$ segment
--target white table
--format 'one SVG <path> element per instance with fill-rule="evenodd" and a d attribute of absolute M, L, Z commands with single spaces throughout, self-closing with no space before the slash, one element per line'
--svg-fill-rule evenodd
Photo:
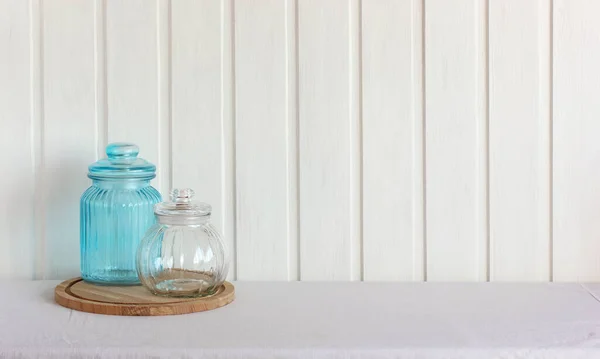
<path fill-rule="evenodd" d="M 209 312 L 177 316 L 155 317 L 123 317 L 89 314 L 70 310 L 56 305 L 53 300 L 53 290 L 58 281 L 0 281 L 2 292 L 0 311 L 0 358 L 261 358 L 600 358 L 600 291 L 600 285 L 560 284 L 438 284 L 430 283 L 408 284 L 376 283 L 235 283 L 237 300 L 228 306 Z"/>

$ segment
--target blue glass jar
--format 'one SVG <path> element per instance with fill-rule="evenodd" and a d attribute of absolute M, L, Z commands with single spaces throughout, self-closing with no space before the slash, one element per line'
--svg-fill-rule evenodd
<path fill-rule="evenodd" d="M 155 177 L 156 167 L 142 158 L 138 158 L 139 149 L 136 145 L 128 143 L 114 143 L 108 145 L 106 149 L 107 158 L 98 161 L 89 166 L 88 178 L 92 179 L 92 186 L 85 191 L 80 200 L 80 232 L 81 272 L 82 278 L 86 281 L 98 284 L 121 285 L 132 285 L 139 284 L 136 268 L 136 254 L 137 248 L 146 230 L 156 222 L 152 207 L 162 201 L 158 191 L 150 185 L 150 181 Z"/>

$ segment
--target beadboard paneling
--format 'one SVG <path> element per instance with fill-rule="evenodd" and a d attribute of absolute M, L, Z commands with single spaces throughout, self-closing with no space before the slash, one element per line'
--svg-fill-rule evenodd
<path fill-rule="evenodd" d="M 141 155 L 159 166 L 154 185 L 166 198 L 171 187 L 193 187 L 199 199 L 213 205 L 213 222 L 226 238 L 231 263 L 229 279 L 251 280 L 532 281 L 599 280 L 597 203 L 598 116 L 600 33 L 595 16 L 600 9 L 594 0 L 425 0 L 287 0 L 283 1 L 199 0 L 95 0 L 87 3 L 68 0 L 0 0 L 0 135 L 6 148 L 0 162 L 6 170 L 0 181 L 0 225 L 4 230 L 0 260 L 0 277 L 64 278 L 78 274 L 78 198 L 88 184 L 86 166 L 102 155 L 108 141 L 134 141 L 141 147 Z"/>
<path fill-rule="evenodd" d="M 353 129 L 355 112 L 351 86 L 357 86 L 351 59 L 351 44 L 353 36 L 358 36 L 357 28 L 351 27 L 352 2 L 340 0 L 324 2 L 316 0 L 300 0 L 298 6 L 299 104 L 299 181 L 300 203 L 300 263 L 302 280 L 347 280 L 356 279 L 356 269 L 352 254 L 353 237 L 361 235 L 354 231 L 353 222 L 359 220 L 354 214 L 353 207 L 357 206 L 357 194 L 353 192 L 353 168 L 360 160 L 353 156 Z"/>
<path fill-rule="evenodd" d="M 490 3 L 489 83 L 490 189 L 490 274 L 492 281 L 542 281 L 550 279 L 550 186 L 551 126 L 550 110 L 551 102 L 550 93 L 551 79 L 550 56 L 551 45 L 550 12 L 550 0 L 523 1 L 512 0 Z"/>
<path fill-rule="evenodd" d="M 171 121 L 171 116 L 172 112 L 171 105 L 171 33 L 172 23 L 171 4 L 171 0 L 157 0 L 157 68 L 158 96 L 157 102 L 158 122 L 158 157 L 156 165 L 160 169 L 157 173 L 157 178 L 158 190 L 162 193 L 168 193 L 172 186 L 172 148 L 171 143 L 172 135 L 171 130 L 172 126 Z"/>
<path fill-rule="evenodd" d="M 296 167 L 296 151 L 295 62 L 289 59 L 294 56 L 295 44 L 295 8 L 290 1 L 271 0 L 259 2 L 236 2 L 235 15 L 236 137 L 236 177 L 238 280 L 284 280 L 297 278 L 297 266 L 288 266 L 290 252 L 297 257 L 297 225 L 292 225 L 290 209 L 297 207 L 297 191 L 293 175 Z M 278 240 L 265 241 L 265 237 Z"/>
<path fill-rule="evenodd" d="M 600 261 L 598 255 L 600 251 L 600 224 L 598 206 L 600 202 L 600 140 L 600 103 L 597 98 L 600 91 L 600 24 L 597 17 L 600 12 L 600 3 L 595 1 L 574 1 L 556 0 L 554 6 L 553 112 L 554 118 L 553 136 L 554 150 L 553 154 L 554 234 L 553 260 L 554 279 L 558 281 L 600 281 Z"/>
<path fill-rule="evenodd" d="M 3 249 L 0 253 L 0 277 L 33 278 L 36 271 L 36 247 L 42 243 L 36 243 L 34 235 L 34 216 L 39 199 L 36 187 L 38 152 L 35 131 L 39 131 L 37 120 L 39 115 L 32 93 L 32 72 L 33 64 L 30 43 L 32 39 L 32 15 L 29 3 L 21 0 L 1 0 L 0 6 L 0 140 L 3 146 L 0 165 L 4 169 L 0 183 L 0 227 L 3 231 L 0 241 Z"/>
<path fill-rule="evenodd" d="M 486 280 L 487 270 L 487 183 L 487 148 L 486 67 L 486 2 L 482 0 L 430 0 L 425 3 L 426 151 L 426 189 L 427 279 L 435 281 Z"/>
<path fill-rule="evenodd" d="M 423 149 L 422 56 L 422 10 L 421 1 L 403 1 L 362 1 L 362 89 L 363 187 L 364 280 L 422 280 L 424 276 L 423 259 Z"/>
<path fill-rule="evenodd" d="M 108 142 L 135 142 L 140 148 L 140 156 L 157 165 L 159 158 L 159 119 L 158 106 L 159 102 L 158 31 L 158 7 L 156 2 L 141 0 L 113 0 L 105 2 L 106 10 L 106 61 L 108 121 L 107 126 Z M 165 169 L 157 169 L 156 187 L 160 189 L 160 171 Z"/>
<path fill-rule="evenodd" d="M 235 272 L 234 238 L 231 211 L 235 210 L 231 203 L 233 188 L 228 180 L 232 173 L 226 166 L 225 161 L 231 164 L 230 151 L 232 139 L 231 135 L 232 121 L 225 109 L 230 108 L 230 98 L 226 97 L 231 90 L 231 79 L 225 79 L 224 74 L 231 73 L 230 64 L 224 59 L 228 55 L 224 32 L 231 24 L 231 8 L 225 8 L 226 2 L 185 0 L 171 3 L 172 39 L 172 66 L 171 70 L 172 78 L 171 88 L 172 94 L 172 139 L 171 137 L 173 187 L 190 187 L 196 191 L 196 199 L 212 204 L 213 210 L 212 220 L 218 230 L 225 235 L 231 261 L 230 274 L 231 279 Z"/>
<path fill-rule="evenodd" d="M 94 69 L 94 2 L 74 2 L 70 0 L 62 0 L 53 2 L 43 1 L 41 9 L 42 22 L 43 90 L 43 172 L 44 224 L 43 228 L 45 241 L 45 275 L 52 278 L 75 276 L 79 274 L 79 227 L 70 223 L 79 217 L 79 200 L 81 195 L 90 184 L 85 175 L 87 166 L 96 160 L 95 90 Z"/>

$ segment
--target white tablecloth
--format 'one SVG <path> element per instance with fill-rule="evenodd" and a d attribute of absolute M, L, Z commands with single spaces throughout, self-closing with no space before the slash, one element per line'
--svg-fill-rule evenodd
<path fill-rule="evenodd" d="M 430 283 L 408 284 L 376 283 L 235 283 L 237 298 L 231 305 L 213 311 L 177 316 L 153 317 L 125 317 L 98 315 L 73 311 L 59 306 L 53 302 L 53 290 L 58 281 L 0 281 L 2 292 L 0 310 L 0 358 L 335 358 L 600 358 L 600 301 L 600 285 L 558 284 L 438 284 Z"/>

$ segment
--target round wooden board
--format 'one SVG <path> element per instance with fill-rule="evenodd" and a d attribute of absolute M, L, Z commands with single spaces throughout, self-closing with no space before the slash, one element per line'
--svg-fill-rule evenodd
<path fill-rule="evenodd" d="M 55 301 L 62 306 L 79 311 L 101 314 L 129 316 L 154 316 L 184 314 L 215 309 L 231 303 L 234 299 L 234 286 L 226 281 L 213 296 L 199 298 L 172 298 L 153 295 L 144 286 L 99 286 L 88 283 L 79 278 L 73 278 L 58 285 L 55 290 Z"/>

